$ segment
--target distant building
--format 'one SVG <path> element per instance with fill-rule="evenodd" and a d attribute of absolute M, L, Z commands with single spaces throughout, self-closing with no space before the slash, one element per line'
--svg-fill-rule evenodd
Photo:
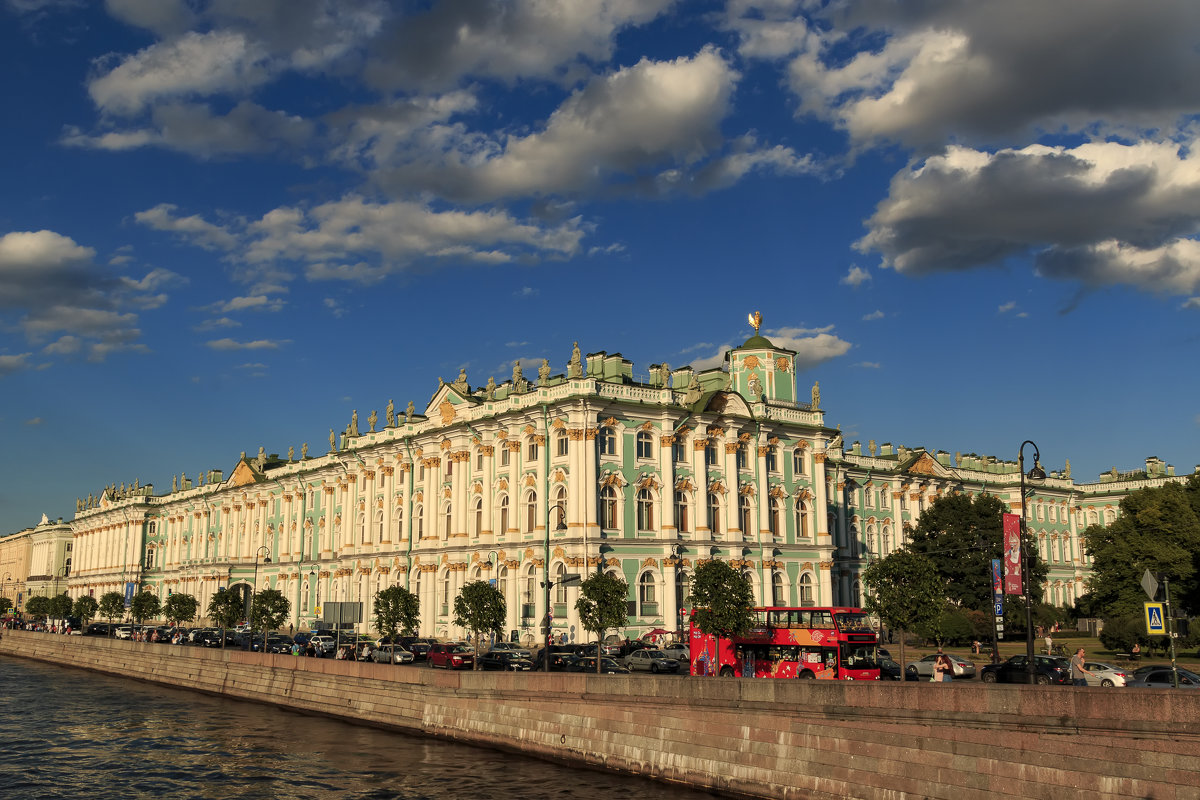
<path fill-rule="evenodd" d="M 515 365 L 511 380 L 471 387 L 464 370 L 453 383 L 442 383 L 424 407 L 353 419 L 320 456 L 241 455 L 228 479 L 219 471 L 175 480 L 170 493 L 155 495 L 151 486 L 110 486 L 76 505 L 71 595 L 99 595 L 134 584 L 166 596 L 175 591 L 193 594 L 205 609 L 214 592 L 276 588 L 292 601 L 295 627 L 314 626 L 327 602 L 362 602 L 365 629 L 377 590 L 403 585 L 421 598 L 421 634 L 463 636 L 453 623 L 453 601 L 464 582 L 493 580 L 507 600 L 506 636 L 538 638 L 549 609 L 553 631 L 576 641 L 586 638 L 574 609 L 578 587 L 556 585 L 566 575 L 608 570 L 630 583 L 628 634 L 679 626 L 696 565 L 717 557 L 744 571 L 760 604 L 859 604 L 861 569 L 901 544 L 922 510 L 940 494 L 993 492 L 1019 511 L 1017 464 L 974 455 L 957 458 L 894 446 L 845 446 L 838 430 L 826 427 L 818 386 L 798 396 L 794 354 L 757 335 L 727 353 L 725 368 L 703 371 L 652 364 L 647 377 L 634 378 L 633 365 L 618 354 L 573 352 L 564 373 L 553 374 L 547 362 L 531 377 Z M 1029 525 L 1052 568 L 1045 592 L 1054 603 L 1070 603 L 1081 593 L 1088 560 L 1078 536 L 1089 520 L 1111 521 L 1121 497 L 1131 489 L 1175 479 L 1170 468 L 1152 459 L 1145 474 L 1079 486 L 1061 471 L 1037 487 L 1029 502 Z M 555 581 L 548 610 L 543 582 Z"/>

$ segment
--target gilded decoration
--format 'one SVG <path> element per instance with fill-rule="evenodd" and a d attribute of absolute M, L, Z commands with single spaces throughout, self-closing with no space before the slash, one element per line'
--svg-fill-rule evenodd
<path fill-rule="evenodd" d="M 612 427 L 616 426 L 618 421 L 615 417 L 610 417 L 602 421 L 602 425 L 606 427 Z"/>
<path fill-rule="evenodd" d="M 501 477 L 497 482 L 497 488 L 503 491 L 505 491 L 509 488 L 507 478 Z"/>
<path fill-rule="evenodd" d="M 787 358 L 783 357 L 779 357 L 775 359 L 775 367 L 777 371 L 782 372 L 787 372 L 789 368 L 789 363 Z"/>
<path fill-rule="evenodd" d="M 756 493 L 754 486 L 750 484 L 745 484 L 740 487 L 738 493 L 739 495 L 744 496 L 753 497 Z"/>
<path fill-rule="evenodd" d="M 526 435 L 530 435 L 534 434 L 536 429 L 531 425 L 533 424 L 529 424 L 521 431 Z"/>
<path fill-rule="evenodd" d="M 693 451 L 700 451 L 705 450 L 708 445 L 709 440 L 706 438 L 698 437 L 693 440 Z"/>
<path fill-rule="evenodd" d="M 585 430 L 581 428 L 572 428 L 567 430 L 567 436 L 569 441 L 583 441 L 585 437 Z"/>
<path fill-rule="evenodd" d="M 688 492 L 694 491 L 695 487 L 690 478 L 685 476 L 678 480 L 675 486 L 676 489 L 681 491 Z"/>
<path fill-rule="evenodd" d="M 512 453 L 516 453 L 520 451 L 520 443 L 517 441 L 509 441 L 505 443 L 505 447 Z"/>
<path fill-rule="evenodd" d="M 490 445 L 480 445 L 479 450 L 480 454 L 486 457 L 492 457 L 494 454 L 494 446 Z"/>
<path fill-rule="evenodd" d="M 660 437 L 660 446 L 665 447 L 671 446 L 676 442 L 677 438 L 675 435 L 664 435 Z"/>
<path fill-rule="evenodd" d="M 725 443 L 725 450 L 726 454 L 733 454 L 737 453 L 741 446 L 739 442 L 734 442 L 730 443 Z"/>
<path fill-rule="evenodd" d="M 658 563 L 656 559 L 652 557 L 648 557 L 639 565 L 643 568 L 651 567 L 649 568 L 657 567 Z"/>
<path fill-rule="evenodd" d="M 414 496 L 414 501 L 419 503 L 423 502 L 423 491 L 417 491 Z"/>
<path fill-rule="evenodd" d="M 819 567 L 821 571 L 831 571 L 833 566 L 833 561 L 823 561 L 819 563 Z"/>
<path fill-rule="evenodd" d="M 753 355 L 749 355 L 744 358 L 743 361 L 744 366 L 749 369 L 754 369 L 760 366 L 761 363 L 757 356 Z"/>
<path fill-rule="evenodd" d="M 536 479 L 534 475 L 530 474 L 525 477 L 523 482 L 524 486 L 528 487 L 532 487 L 536 486 Z"/>
<path fill-rule="evenodd" d="M 645 475 L 636 483 L 636 488 L 641 489 L 650 489 L 657 490 L 660 486 L 653 475 Z"/>
<path fill-rule="evenodd" d="M 566 476 L 564 472 L 561 468 L 557 468 L 554 472 L 551 477 L 551 481 L 555 483 L 560 483 L 565 481 Z"/>
<path fill-rule="evenodd" d="M 443 489 L 443 497 L 448 500 L 452 498 L 452 490 L 449 486 Z"/>
<path fill-rule="evenodd" d="M 533 548 L 526 548 L 523 555 L 525 559 L 529 559 L 533 557 L 534 553 Z"/>
<path fill-rule="evenodd" d="M 757 455 L 761 458 L 766 458 L 772 447 L 764 445 L 765 446 L 757 446 Z"/>
<path fill-rule="evenodd" d="M 709 426 L 706 430 L 706 434 L 711 437 L 720 438 L 724 436 L 725 431 L 723 427 L 717 426 Z"/>
<path fill-rule="evenodd" d="M 617 558 L 613 557 L 609 557 L 605 562 L 605 566 L 612 567 L 620 567 L 620 562 Z"/>
<path fill-rule="evenodd" d="M 544 559 L 536 558 L 532 560 L 535 568 L 540 569 L 544 568 Z"/>
<path fill-rule="evenodd" d="M 714 480 L 709 487 L 709 491 L 715 493 L 723 495 L 727 492 L 726 488 L 724 484 L 721 480 Z"/>
<path fill-rule="evenodd" d="M 813 455 L 814 463 L 819 464 L 823 464 L 826 460 L 826 453 L 814 453 Z"/>
<path fill-rule="evenodd" d="M 445 400 L 438 406 L 442 425 L 448 425 L 455 419 L 456 413 L 454 406 L 449 401 Z"/>
<path fill-rule="evenodd" d="M 567 426 L 564 421 L 560 419 L 556 419 L 552 422 L 550 427 L 559 430 L 563 429 Z"/>
<path fill-rule="evenodd" d="M 602 489 L 611 486 L 617 488 L 622 488 L 626 485 L 622 475 L 620 473 L 612 472 L 607 472 L 600 480 L 600 485 Z"/>
<path fill-rule="evenodd" d="M 554 558 L 562 559 L 564 555 L 564 550 L 560 547 L 555 547 L 552 554 Z"/>
<path fill-rule="evenodd" d="M 768 493 L 770 497 L 778 499 L 783 499 L 787 497 L 787 494 L 781 485 L 775 484 L 777 485 L 772 486 Z"/>
<path fill-rule="evenodd" d="M 452 446 L 452 442 L 448 439 L 444 439 L 439 442 L 439 446 L 440 450 L 444 451 L 449 450 Z"/>
<path fill-rule="evenodd" d="M 545 435 L 539 434 L 532 437 L 533 442 L 540 446 L 544 446 L 546 442 L 546 438 Z"/>
<path fill-rule="evenodd" d="M 587 440 L 594 440 L 598 437 L 599 429 L 588 427 L 585 434 Z"/>
<path fill-rule="evenodd" d="M 482 483 L 477 482 L 472 485 L 472 494 L 482 494 L 483 490 Z"/>

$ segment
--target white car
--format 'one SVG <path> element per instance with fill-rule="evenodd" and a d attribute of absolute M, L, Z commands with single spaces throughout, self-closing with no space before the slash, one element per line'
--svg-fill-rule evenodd
<path fill-rule="evenodd" d="M 684 663 L 689 661 L 690 657 L 690 651 L 688 647 L 681 643 L 673 643 L 660 649 L 667 657 Z"/>
<path fill-rule="evenodd" d="M 624 659 L 624 665 L 631 671 L 648 671 L 656 674 L 662 672 L 675 673 L 679 668 L 679 662 L 666 656 L 662 651 L 654 649 L 642 649 L 631 653 Z"/>
<path fill-rule="evenodd" d="M 120 625 L 115 628 L 113 634 L 115 638 L 122 639 L 131 639 L 132 637 L 133 630 L 132 626 L 126 625 Z"/>
<path fill-rule="evenodd" d="M 1101 662 L 1085 662 L 1083 666 L 1093 674 L 1084 674 L 1088 686 L 1115 687 L 1124 687 L 1129 676 L 1124 670 Z"/>
<path fill-rule="evenodd" d="M 312 637 L 309 641 L 313 644 L 314 648 L 318 648 L 325 654 L 333 653 L 336 649 L 337 645 L 336 641 L 333 636 L 323 635 L 317 635 Z"/>

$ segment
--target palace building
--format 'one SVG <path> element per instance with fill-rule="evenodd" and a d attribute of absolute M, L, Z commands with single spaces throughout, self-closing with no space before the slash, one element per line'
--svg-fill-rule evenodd
<path fill-rule="evenodd" d="M 928 503 L 949 492 L 992 492 L 1020 512 L 1019 474 L 1016 462 L 883 445 L 844 444 L 838 429 L 827 426 L 818 386 L 798 395 L 794 352 L 775 346 L 756 331 L 753 337 L 727 353 L 725 367 L 702 371 L 653 363 L 647 380 L 635 380 L 632 363 L 618 354 L 573 352 L 562 374 L 546 363 L 527 379 L 517 364 L 509 381 L 471 387 L 465 373 L 439 387 L 425 407 L 398 412 L 389 400 L 383 420 L 372 410 L 362 426 L 357 413 L 324 454 L 242 455 L 227 478 L 221 471 L 174 479 L 170 493 L 156 494 L 151 486 L 112 486 L 78 503 L 71 527 L 73 565 L 63 580 L 72 596 L 147 587 L 165 600 L 170 592 L 189 592 L 205 609 L 214 592 L 275 588 L 290 599 L 295 628 L 314 627 L 327 603 L 362 603 L 362 631 L 370 628 L 371 602 L 377 590 L 400 584 L 421 598 L 421 634 L 443 637 L 464 635 L 453 623 L 453 601 L 464 582 L 491 580 L 508 603 L 505 636 L 539 639 L 547 616 L 556 636 L 585 640 L 574 606 L 579 587 L 558 584 L 565 576 L 607 570 L 629 582 L 627 634 L 679 629 L 695 565 L 709 559 L 723 559 L 743 570 L 761 604 L 816 605 L 861 603 L 860 571 L 898 546 Z M 1079 534 L 1088 524 L 1113 520 L 1121 497 L 1133 489 L 1177 479 L 1172 468 L 1151 458 L 1144 473 L 1106 476 L 1094 484 L 1074 484 L 1068 466 L 1035 487 L 1028 504 L 1028 525 L 1051 569 L 1043 594 L 1054 603 L 1069 604 L 1084 591 L 1089 559 Z"/>

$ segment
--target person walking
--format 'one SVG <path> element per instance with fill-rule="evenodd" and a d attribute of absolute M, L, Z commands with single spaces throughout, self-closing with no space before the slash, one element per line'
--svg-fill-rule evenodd
<path fill-rule="evenodd" d="M 1072 686 L 1088 686 L 1084 674 L 1095 677 L 1094 673 L 1087 669 L 1084 663 L 1084 650 L 1081 646 L 1070 660 L 1070 667 L 1072 682 Z"/>

